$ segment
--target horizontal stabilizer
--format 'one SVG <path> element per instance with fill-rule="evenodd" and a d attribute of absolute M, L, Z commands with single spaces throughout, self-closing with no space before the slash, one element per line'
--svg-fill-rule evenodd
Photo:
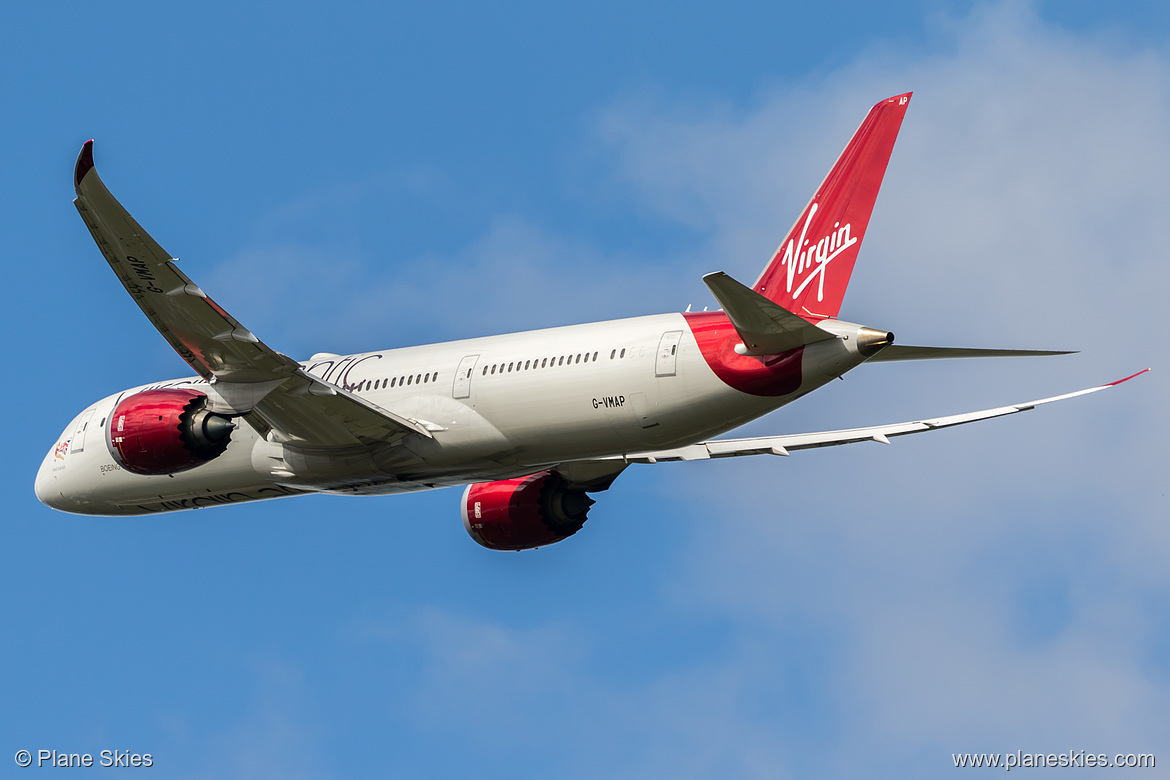
<path fill-rule="evenodd" d="M 820 341 L 831 339 L 835 336 L 742 284 L 723 272 L 704 275 L 703 280 L 721 306 L 743 341 L 746 355 L 772 355 Z"/>
<path fill-rule="evenodd" d="M 891 345 L 870 358 L 868 362 L 879 362 L 965 358 L 1004 357 L 1032 357 L 1075 354 L 1075 351 L 1029 350 L 1009 349 L 988 349 L 933 347 Z"/>

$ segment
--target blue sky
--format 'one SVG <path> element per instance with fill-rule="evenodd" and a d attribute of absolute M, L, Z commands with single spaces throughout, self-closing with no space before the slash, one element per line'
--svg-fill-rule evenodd
<path fill-rule="evenodd" d="M 1166 478 L 1165 214 L 1170 208 L 1170 14 L 1163 4 L 901 2 L 784 7 L 595 3 L 568 10 L 541 4 L 225 4 L 15 5 L 0 12 L 6 232 L 5 332 L 17 338 L 9 353 L 0 610 L 0 762 L 20 749 L 149 751 L 161 777 L 897 777 L 945 774 L 954 752 L 1151 752 L 1170 763 L 1170 628 Z M 758 433 L 845 427 L 977 409 L 1088 387 L 1152 365 L 1155 371 L 1122 389 L 967 429 L 775 459 L 633 467 L 604 495 L 574 539 L 530 554 L 498 554 L 478 548 L 460 527 L 456 490 L 374 500 L 313 497 L 150 518 L 98 519 L 60 515 L 36 503 L 31 482 L 44 451 L 79 409 L 123 387 L 187 373 L 110 274 L 70 203 L 72 161 L 88 137 L 108 186 L 197 282 L 266 342 L 289 355 L 372 349 L 714 304 L 698 277 L 714 269 L 752 279 L 872 102 L 906 90 L 916 91 L 841 315 L 898 333 L 901 343 L 1081 349 L 1062 360 L 871 366 L 748 428 Z"/>

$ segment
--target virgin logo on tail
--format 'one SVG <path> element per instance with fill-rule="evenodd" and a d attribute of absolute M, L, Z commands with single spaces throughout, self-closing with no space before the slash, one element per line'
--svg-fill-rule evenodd
<path fill-rule="evenodd" d="M 818 203 L 813 203 L 808 212 L 798 240 L 789 240 L 785 248 L 781 263 L 786 269 L 786 281 L 787 293 L 794 298 L 799 297 L 814 279 L 818 280 L 817 302 L 823 301 L 825 271 L 829 263 L 841 253 L 858 242 L 858 238 L 851 235 L 851 222 L 841 225 L 838 221 L 830 233 L 813 244 L 806 237 L 810 225 L 818 209 Z M 799 284 L 794 291 L 793 286 L 799 277 Z M 808 270 L 808 274 L 800 278 Z"/>
<path fill-rule="evenodd" d="M 810 204 L 785 236 L 753 288 L 779 305 L 811 321 L 837 316 L 850 279 L 910 96 L 906 94 L 894 96 L 873 106 L 811 199 Z M 827 272 L 830 263 L 834 266 L 831 277 Z"/>

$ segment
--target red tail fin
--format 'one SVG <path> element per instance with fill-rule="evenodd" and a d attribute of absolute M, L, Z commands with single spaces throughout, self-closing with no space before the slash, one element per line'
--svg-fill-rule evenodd
<path fill-rule="evenodd" d="M 813 321 L 837 316 L 903 118 L 912 93 L 905 93 L 880 102 L 873 107 L 752 288 L 787 309 Z"/>

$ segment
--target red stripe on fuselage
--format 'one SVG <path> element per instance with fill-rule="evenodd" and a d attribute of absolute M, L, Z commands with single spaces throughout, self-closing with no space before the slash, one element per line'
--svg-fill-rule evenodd
<path fill-rule="evenodd" d="M 751 395 L 769 397 L 788 395 L 797 391 L 802 383 L 802 359 L 804 348 L 800 347 L 777 355 L 761 357 L 741 355 L 735 352 L 735 347 L 742 342 L 739 335 L 723 312 L 690 312 L 683 315 L 706 362 L 719 379 L 732 388 Z"/>

